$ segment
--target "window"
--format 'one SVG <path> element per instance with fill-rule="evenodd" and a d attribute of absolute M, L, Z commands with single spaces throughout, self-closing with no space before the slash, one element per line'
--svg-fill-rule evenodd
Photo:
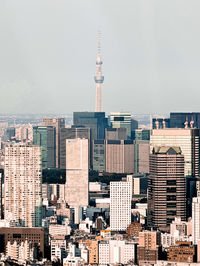
<path fill-rule="evenodd" d="M 167 193 L 175 193 L 176 191 L 176 187 L 167 187 Z"/>
<path fill-rule="evenodd" d="M 167 201 L 176 201 L 176 196 L 174 195 L 167 195 Z"/>
<path fill-rule="evenodd" d="M 175 216 L 176 215 L 176 211 L 174 210 L 170 210 L 168 211 L 167 212 L 167 216 Z"/>
<path fill-rule="evenodd" d="M 176 208 L 176 203 L 167 203 L 167 208 Z"/>
<path fill-rule="evenodd" d="M 176 185 L 176 180 L 167 180 L 167 185 Z"/>

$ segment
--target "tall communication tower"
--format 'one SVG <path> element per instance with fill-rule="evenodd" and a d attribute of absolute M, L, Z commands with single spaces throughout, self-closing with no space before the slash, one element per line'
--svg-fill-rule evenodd
<path fill-rule="evenodd" d="M 102 64 L 100 52 L 101 52 L 101 33 L 99 30 L 98 35 L 98 50 L 96 62 L 96 76 L 94 77 L 96 84 L 96 97 L 95 112 L 102 112 L 102 84 L 104 80 L 104 76 L 102 76 Z"/>

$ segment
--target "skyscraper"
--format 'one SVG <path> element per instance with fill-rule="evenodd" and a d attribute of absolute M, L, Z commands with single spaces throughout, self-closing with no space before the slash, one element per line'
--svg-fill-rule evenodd
<path fill-rule="evenodd" d="M 55 168 L 56 166 L 56 138 L 55 127 L 49 126 L 46 127 L 42 126 L 36 126 L 34 127 L 33 128 L 33 145 L 41 146 L 42 148 L 42 168 Z"/>
<path fill-rule="evenodd" d="M 126 128 L 126 132 L 128 140 L 129 139 L 131 139 L 131 135 L 132 125 L 131 126 L 132 121 L 131 117 L 131 113 L 125 112 L 112 112 L 110 115 L 110 122 L 112 126 L 112 128 Z"/>
<path fill-rule="evenodd" d="M 104 172 L 105 170 L 105 158 L 106 154 L 105 147 L 105 140 L 94 140 L 93 143 L 93 170 L 100 172 Z"/>
<path fill-rule="evenodd" d="M 70 139 L 83 138 L 88 139 L 90 144 L 90 132 L 90 128 L 80 127 L 74 127 L 70 128 L 62 128 L 60 132 L 60 168 L 62 169 L 66 169 L 66 139 Z M 90 145 L 89 144 L 89 150 L 90 149 Z"/>
<path fill-rule="evenodd" d="M 112 231 L 125 231 L 130 224 L 131 222 L 131 201 L 132 195 L 131 183 L 129 182 L 122 181 L 120 182 L 110 182 L 110 226 Z"/>
<path fill-rule="evenodd" d="M 184 112 L 174 112 L 170 113 L 170 127 L 173 128 L 184 128 L 185 126 L 185 122 L 187 121 L 189 125 L 195 128 L 200 128 L 200 112 L 192 112 L 188 113 Z"/>
<path fill-rule="evenodd" d="M 65 119 L 63 118 L 43 118 L 43 122 L 42 125 L 45 126 L 54 126 L 56 130 L 56 167 L 59 168 L 60 166 L 60 157 L 59 159 L 60 151 L 60 132 L 61 128 L 64 128 L 65 126 Z"/>
<path fill-rule="evenodd" d="M 102 112 L 102 84 L 104 80 L 104 76 L 102 76 L 102 67 L 101 67 L 103 63 L 101 59 L 101 47 L 100 42 L 101 34 L 102 33 L 98 32 L 98 50 L 96 62 L 96 74 L 95 78 L 96 86 L 96 99 L 95 112 Z"/>
<path fill-rule="evenodd" d="M 106 156 L 105 167 L 106 165 L 105 171 L 108 173 L 128 173 L 126 174 L 134 173 L 134 145 L 132 140 L 106 140 L 106 146 L 105 150 L 106 152 Z"/>
<path fill-rule="evenodd" d="M 134 143 L 134 172 L 137 173 L 149 173 L 149 152 L 150 146 L 149 141 L 141 140 L 135 140 Z"/>
<path fill-rule="evenodd" d="M 88 139 L 81 139 L 80 138 L 76 139 L 66 140 L 66 201 L 71 207 L 88 206 L 88 190 L 89 182 L 88 184 L 89 172 L 89 164 L 88 143 Z"/>
<path fill-rule="evenodd" d="M 91 130 L 91 140 L 104 139 L 105 139 L 105 130 L 108 126 L 108 120 L 105 116 L 105 112 L 74 112 L 73 115 L 73 125 L 76 127 L 83 127 L 90 128 Z"/>
<path fill-rule="evenodd" d="M 152 153 L 153 148 L 157 146 L 175 146 L 180 147 L 185 159 L 185 176 L 190 176 L 197 177 L 199 176 L 200 158 L 200 131 L 199 129 L 189 128 L 168 128 L 164 129 L 153 129 L 151 133 L 150 140 L 150 149 Z"/>
<path fill-rule="evenodd" d="M 169 231 L 170 223 L 174 220 L 175 216 L 181 217 L 183 221 L 186 219 L 186 180 L 184 174 L 184 157 L 181 153 L 180 147 L 161 147 L 155 147 L 153 150 L 153 154 L 150 155 L 150 173 L 148 183 L 148 226 L 156 227 L 164 231 Z"/>
<path fill-rule="evenodd" d="M 8 221 L 13 220 L 20 226 L 32 227 L 36 227 L 41 226 L 42 212 L 42 205 L 41 186 L 42 182 L 41 169 L 41 147 L 25 144 L 8 144 L 5 148 L 5 167 L 4 171 L 5 181 L 4 187 L 5 185 L 5 217 Z"/>

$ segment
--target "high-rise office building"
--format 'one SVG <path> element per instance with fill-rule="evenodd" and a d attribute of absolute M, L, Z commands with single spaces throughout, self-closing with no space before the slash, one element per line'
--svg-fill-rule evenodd
<path fill-rule="evenodd" d="M 59 168 L 60 166 L 60 157 L 59 159 L 60 151 L 60 132 L 61 128 L 64 128 L 65 126 L 65 119 L 63 118 L 43 118 L 43 121 L 42 126 L 54 126 L 56 130 L 56 167 Z"/>
<path fill-rule="evenodd" d="M 185 159 L 185 176 L 190 176 L 197 177 L 199 176 L 200 158 L 200 131 L 199 129 L 189 128 L 177 129 L 179 128 L 167 128 L 165 129 L 153 129 L 151 133 L 150 140 L 150 151 L 152 152 L 153 148 L 157 146 L 175 146 L 180 147 Z"/>
<path fill-rule="evenodd" d="M 90 130 L 89 128 L 81 127 L 73 127 L 69 128 L 62 128 L 60 131 L 60 168 L 62 169 L 66 169 L 66 139 L 73 139 L 80 138 L 84 138 L 89 140 L 89 151 L 90 149 Z"/>
<path fill-rule="evenodd" d="M 106 166 L 105 171 L 108 173 L 134 173 L 134 145 L 132 140 L 106 140 Z"/>
<path fill-rule="evenodd" d="M 105 158 L 106 154 L 105 147 L 105 140 L 94 140 L 93 143 L 93 170 L 100 172 L 104 172 L 105 170 Z"/>
<path fill-rule="evenodd" d="M 42 212 L 42 201 L 41 188 L 42 184 L 41 167 L 41 147 L 25 144 L 8 144 L 5 148 L 5 167 L 4 171 L 5 199 L 5 218 L 9 221 L 15 221 L 18 225 L 22 226 L 31 227 L 36 227 L 41 226 Z"/>
<path fill-rule="evenodd" d="M 149 141 L 141 140 L 135 140 L 134 143 L 134 171 L 136 174 L 139 173 L 149 173 L 149 161 L 150 145 Z"/>
<path fill-rule="evenodd" d="M 106 134 L 105 139 L 110 140 L 125 140 L 127 139 L 126 128 L 107 128 L 106 130 Z"/>
<path fill-rule="evenodd" d="M 200 128 L 200 112 L 188 112 L 190 113 L 182 112 L 174 112 L 170 113 L 170 127 L 173 128 L 184 128 L 185 126 L 185 122 L 189 123 L 188 124 L 188 126 L 195 128 Z"/>
<path fill-rule="evenodd" d="M 135 129 L 137 130 L 133 130 L 132 133 L 132 139 L 135 140 L 150 140 L 150 130 L 146 129 Z"/>
<path fill-rule="evenodd" d="M 170 223 L 174 220 L 175 216 L 181 217 L 183 221 L 186 219 L 186 179 L 184 175 L 184 157 L 181 153 L 180 147 L 155 147 L 153 150 L 153 154 L 150 155 L 150 173 L 148 183 L 148 225 L 154 227 L 158 228 L 164 231 L 169 231 Z"/>
<path fill-rule="evenodd" d="M 131 222 L 131 201 L 132 195 L 131 193 L 132 191 L 130 182 L 126 182 L 122 181 L 124 182 L 111 182 L 110 185 L 110 227 L 112 231 L 125 231 L 130 224 Z"/>
<path fill-rule="evenodd" d="M 105 116 L 105 112 L 74 112 L 73 115 L 73 125 L 76 127 L 83 127 L 90 128 L 91 130 L 91 139 L 94 140 L 101 139 L 105 139 L 105 130 L 108 126 L 108 120 Z"/>
<path fill-rule="evenodd" d="M 129 139 L 131 139 L 131 133 L 132 129 L 131 122 L 131 113 L 123 112 L 112 112 L 110 115 L 110 121 L 112 128 L 126 128 L 126 132 L 128 140 Z"/>
<path fill-rule="evenodd" d="M 55 127 L 49 126 L 37 126 L 33 127 L 33 145 L 40 146 L 41 146 L 42 154 L 42 168 L 55 168 L 56 166 L 56 136 Z"/>
<path fill-rule="evenodd" d="M 81 139 L 80 138 L 76 139 L 66 140 L 66 201 L 71 207 L 88 206 L 88 193 L 89 181 L 88 183 L 89 175 L 89 164 L 88 143 L 88 139 Z"/>
<path fill-rule="evenodd" d="M 192 232 L 193 244 L 197 245 L 198 243 L 199 238 L 200 240 L 200 197 L 194 197 L 192 203 Z"/>

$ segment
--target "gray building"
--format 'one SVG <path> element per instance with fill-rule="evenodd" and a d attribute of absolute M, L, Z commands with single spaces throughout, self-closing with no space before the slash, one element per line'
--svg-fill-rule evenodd
<path fill-rule="evenodd" d="M 59 168 L 60 168 L 60 159 L 59 155 L 60 153 L 60 132 L 61 128 L 64 128 L 65 126 L 65 119 L 63 118 L 43 118 L 43 122 L 42 125 L 45 126 L 54 126 L 56 131 L 56 167 Z"/>
<path fill-rule="evenodd" d="M 130 173 L 134 173 L 134 144 L 132 140 L 106 140 L 106 169 L 105 169 L 107 173 L 125 173 L 129 174 Z"/>
<path fill-rule="evenodd" d="M 200 112 L 187 112 L 189 113 L 183 112 L 173 112 L 171 113 L 170 114 L 170 127 L 173 128 L 184 128 L 185 126 L 185 122 L 187 121 L 189 126 L 191 127 L 191 124 L 190 124 L 192 121 L 192 127 L 200 128 Z"/>
<path fill-rule="evenodd" d="M 150 146 L 150 142 L 146 140 L 135 140 L 134 143 L 134 171 L 136 174 L 139 173 L 149 173 L 149 162 Z"/>
<path fill-rule="evenodd" d="M 131 113 L 127 112 L 112 112 L 110 115 L 110 121 L 112 128 L 126 128 L 126 132 L 128 140 L 129 139 L 131 139 L 132 123 Z"/>
<path fill-rule="evenodd" d="M 73 115 L 73 125 L 76 127 L 83 127 L 90 128 L 91 130 L 91 139 L 94 140 L 101 139 L 105 139 L 105 130 L 108 126 L 108 120 L 105 116 L 105 112 L 74 112 Z"/>
<path fill-rule="evenodd" d="M 100 172 L 104 172 L 105 170 L 105 158 L 106 154 L 105 147 L 105 141 L 103 140 L 94 140 L 93 143 L 93 170 Z"/>
<path fill-rule="evenodd" d="M 127 133 L 126 135 L 127 129 L 125 128 L 107 128 L 106 131 L 106 137 L 105 135 L 106 140 L 126 140 L 127 138 Z"/>
<path fill-rule="evenodd" d="M 33 128 L 33 145 L 41 146 L 42 154 L 42 168 L 55 168 L 56 166 L 56 136 L 55 127 L 49 126 L 36 126 L 34 127 Z"/>
<path fill-rule="evenodd" d="M 89 151 L 90 149 L 90 130 L 89 128 L 79 127 L 73 127 L 69 128 L 62 128 L 60 131 L 60 157 L 60 168 L 62 169 L 66 169 L 66 140 L 69 139 L 84 138 L 89 140 Z"/>

